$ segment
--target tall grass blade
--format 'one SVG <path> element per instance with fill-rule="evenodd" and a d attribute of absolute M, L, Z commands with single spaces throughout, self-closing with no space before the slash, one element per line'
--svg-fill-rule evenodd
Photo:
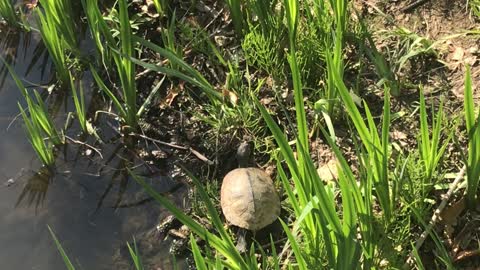
<path fill-rule="evenodd" d="M 477 196 L 480 179 L 480 123 L 479 125 L 480 117 L 480 109 L 477 116 L 475 116 L 475 107 L 473 97 L 473 91 L 470 67 L 466 66 L 464 100 L 464 108 L 465 118 L 468 136 L 468 144 L 467 173 L 467 191 L 466 195 L 467 199 L 467 205 L 473 210 L 476 206 Z"/>
<path fill-rule="evenodd" d="M 134 238 L 134 247 L 132 248 L 130 244 L 127 241 L 127 247 L 129 251 L 130 255 L 132 259 L 136 270 L 142 270 L 144 269 L 143 266 L 139 251 L 138 250 L 137 245 Z"/>
<path fill-rule="evenodd" d="M 68 270 L 75 270 L 75 268 L 74 266 L 68 257 L 60 242 L 59 241 L 51 228 L 47 225 L 49 231 L 54 241 L 57 248 L 61 255 L 66 267 L 67 267 Z"/>

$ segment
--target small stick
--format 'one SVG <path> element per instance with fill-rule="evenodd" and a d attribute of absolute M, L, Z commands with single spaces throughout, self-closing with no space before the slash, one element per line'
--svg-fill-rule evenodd
<path fill-rule="evenodd" d="M 214 164 L 214 163 L 202 154 L 196 150 L 191 147 L 182 146 L 170 143 L 169 143 L 155 139 L 149 137 L 141 134 L 136 133 L 132 133 L 129 135 L 134 135 L 159 144 L 173 148 L 183 150 L 187 150 L 189 151 L 199 159 L 209 164 L 210 165 Z"/>
<path fill-rule="evenodd" d="M 409 12 L 415 8 L 420 6 L 424 4 L 430 0 L 418 0 L 414 2 L 401 9 L 402 12 Z"/>
<path fill-rule="evenodd" d="M 433 227 L 436 223 L 440 217 L 441 213 L 446 206 L 450 198 L 458 185 L 463 178 L 466 170 L 466 166 L 464 165 L 453 182 L 451 184 L 449 189 L 446 194 L 442 196 L 443 198 L 439 206 L 434 212 L 430 221 L 426 229 L 420 236 L 415 245 L 415 250 L 419 250 L 430 233 Z M 413 262 L 413 250 L 409 255 L 406 262 L 403 266 L 404 269 L 408 269 L 409 264 Z"/>
<path fill-rule="evenodd" d="M 102 160 L 103 158 L 103 157 L 100 151 L 96 148 L 84 142 L 79 141 L 74 139 L 70 137 L 65 135 L 65 139 L 66 138 L 73 142 L 74 143 L 75 143 L 87 146 L 88 147 L 97 153 L 98 153 Z"/>

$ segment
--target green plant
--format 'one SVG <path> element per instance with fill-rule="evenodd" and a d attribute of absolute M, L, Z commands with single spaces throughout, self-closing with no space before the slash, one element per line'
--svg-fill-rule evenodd
<path fill-rule="evenodd" d="M 75 268 L 73 264 L 68 257 L 68 256 L 56 236 L 52 229 L 51 229 L 49 225 L 47 225 L 47 227 L 53 239 L 58 251 L 59 251 L 64 262 L 68 270 L 75 270 Z"/>
<path fill-rule="evenodd" d="M 480 1 L 478 0 L 468 0 L 468 3 L 471 11 L 476 18 L 477 16 L 477 19 L 480 19 Z"/>
<path fill-rule="evenodd" d="M 61 84 L 65 84 L 69 82 L 69 77 L 68 58 L 66 54 L 67 44 L 64 40 L 64 37 L 59 30 L 55 21 L 55 17 L 43 12 L 39 9 L 37 9 L 37 12 L 39 20 L 39 28 L 42 39 L 48 51 L 56 70 L 57 77 Z"/>
<path fill-rule="evenodd" d="M 9 71 L 16 84 L 26 101 L 30 117 L 28 116 L 26 111 L 25 111 L 18 101 L 18 106 L 25 124 L 26 125 L 27 135 L 33 148 L 44 165 L 48 167 L 52 167 L 55 161 L 54 152 L 54 145 L 57 146 L 64 144 L 64 136 L 58 132 L 55 126 L 46 106 L 38 92 L 34 89 L 35 100 L 29 95 L 23 84 L 17 76 L 12 68 L 1 58 L 0 58 Z M 48 138 L 48 140 L 43 139 L 45 134 Z"/>
<path fill-rule="evenodd" d="M 80 81 L 79 88 L 79 92 L 77 92 L 77 88 L 76 87 L 72 76 L 70 74 L 70 83 L 72 94 L 72 96 L 76 110 L 76 114 L 80 124 L 80 126 L 82 130 L 85 134 L 91 134 L 92 132 L 91 127 L 88 122 L 86 118 L 86 111 L 84 98 L 84 94 L 82 84 Z"/>
<path fill-rule="evenodd" d="M 8 25 L 15 27 L 20 26 L 19 21 L 20 23 L 20 18 L 17 13 L 15 9 L 14 2 L 16 2 L 17 1 L 7 0 L 1 0 L 0 3 L 0 18 L 2 18 L 6 21 Z"/>
<path fill-rule="evenodd" d="M 101 90 L 105 92 L 111 99 L 123 122 L 131 128 L 135 129 L 138 124 L 138 111 L 136 101 L 137 103 L 137 92 L 135 80 L 135 67 L 131 59 L 133 55 L 133 49 L 132 34 L 128 15 L 127 4 L 125 0 L 119 0 L 119 7 L 120 33 L 120 51 L 118 51 L 114 48 L 111 49 L 115 52 L 113 56 L 116 66 L 118 75 L 120 79 L 122 91 L 122 95 L 121 98 L 117 97 L 104 83 L 93 67 L 91 69 L 94 78 Z"/>
<path fill-rule="evenodd" d="M 192 84 L 200 88 L 209 98 L 213 102 L 217 102 L 223 99 L 222 94 L 215 89 L 202 74 L 193 68 L 182 59 L 178 57 L 175 53 L 167 49 L 162 48 L 155 44 L 139 37 L 133 36 L 133 40 L 139 43 L 145 47 L 150 49 L 157 53 L 163 57 L 167 58 L 175 66 L 179 69 L 174 69 L 148 63 L 134 58 L 130 58 L 132 62 L 151 70 L 155 71 L 160 72 L 169 76 L 173 76 L 183 80 Z"/>
<path fill-rule="evenodd" d="M 61 38 L 62 42 L 66 48 L 78 55 L 79 55 L 78 48 L 77 35 L 75 31 L 76 27 L 74 22 L 75 22 L 73 10 L 72 6 L 72 2 L 68 0 L 40 0 L 40 4 L 42 5 L 44 12 L 44 16 L 47 17 L 48 27 L 50 30 L 54 29 Z M 42 21 L 42 28 L 43 26 L 43 20 Z"/>
<path fill-rule="evenodd" d="M 30 119 L 27 115 L 25 111 L 19 103 L 18 104 L 19 108 L 23 119 L 26 126 L 27 134 L 29 140 L 34 150 L 44 166 L 48 167 L 52 167 L 55 162 L 54 152 L 52 143 L 43 139 L 42 127 L 35 121 Z"/>
<path fill-rule="evenodd" d="M 113 61 L 112 51 L 107 47 L 110 46 L 116 48 L 116 42 L 99 8 L 98 4 L 98 0 L 82 0 L 82 5 L 87 19 L 91 34 L 96 46 L 97 52 L 101 57 L 102 63 L 107 70 L 109 70 Z"/>
<path fill-rule="evenodd" d="M 465 118 L 468 136 L 468 156 L 466 161 L 467 171 L 467 186 L 466 197 L 468 206 L 472 209 L 476 207 L 477 196 L 480 179 L 480 109 L 475 116 L 475 107 L 473 98 L 472 83 L 470 68 L 467 65 L 465 78 L 464 105 Z"/>
<path fill-rule="evenodd" d="M 156 9 L 160 16 L 165 16 L 168 10 L 167 0 L 153 0 L 154 5 Z"/>
<path fill-rule="evenodd" d="M 368 179 L 372 179 L 378 199 L 384 213 L 385 220 L 389 221 L 392 217 L 395 199 L 392 195 L 391 190 L 391 186 L 389 182 L 389 171 L 388 167 L 389 161 L 389 152 L 388 147 L 389 143 L 390 105 L 390 98 L 388 89 L 385 89 L 382 130 L 380 136 L 371 113 L 365 101 L 364 104 L 367 121 L 364 121 L 349 92 L 339 74 L 333 59 L 327 53 L 327 68 L 332 77 L 339 94 L 345 106 L 346 110 L 356 129 L 366 151 L 363 160 L 365 168 L 371 168 L 368 172 Z"/>
<path fill-rule="evenodd" d="M 422 88 L 420 88 L 420 127 L 421 137 L 418 145 L 421 156 L 421 160 L 424 167 L 426 184 L 430 184 L 430 182 L 441 158 L 442 158 L 451 136 L 449 136 L 441 145 L 440 141 L 442 129 L 442 124 L 444 120 L 443 111 L 443 99 L 441 102 L 436 116 L 432 115 L 432 136 L 429 135 L 429 126 L 427 120 L 427 115 L 425 101 Z"/>
<path fill-rule="evenodd" d="M 245 26 L 244 15 L 242 8 L 241 1 L 239 0 L 226 0 L 227 5 L 228 5 L 236 33 L 239 37 L 243 36 L 244 26 Z"/>
<path fill-rule="evenodd" d="M 181 59 L 183 56 L 183 52 L 181 47 L 180 47 L 178 42 L 176 42 L 175 34 L 176 26 L 176 12 L 174 11 L 171 16 L 168 26 L 161 31 L 161 36 L 164 47 L 166 49 L 173 53 L 179 58 Z M 175 63 L 176 62 L 169 61 L 169 65 L 173 70 L 177 70 L 178 68 Z"/>

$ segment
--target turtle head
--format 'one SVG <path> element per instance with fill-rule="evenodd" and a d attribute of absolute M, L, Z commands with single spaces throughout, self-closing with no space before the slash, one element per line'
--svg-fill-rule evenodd
<path fill-rule="evenodd" d="M 252 142 L 250 141 L 243 141 L 239 146 L 237 150 L 236 156 L 239 166 L 240 167 L 245 168 L 243 167 L 248 167 L 249 164 L 252 156 Z"/>

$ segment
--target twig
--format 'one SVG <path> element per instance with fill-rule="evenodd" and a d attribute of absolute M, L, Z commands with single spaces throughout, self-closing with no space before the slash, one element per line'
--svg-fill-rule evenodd
<path fill-rule="evenodd" d="M 463 178 L 466 170 L 466 166 L 464 165 L 453 182 L 451 184 L 447 193 L 442 196 L 443 198 L 439 206 L 434 212 L 430 221 L 426 229 L 420 236 L 415 245 L 415 250 L 419 250 L 430 233 L 433 227 L 436 223 L 440 217 L 441 213 L 446 206 L 450 198 L 458 185 Z M 412 251 L 409 255 L 406 262 L 403 266 L 404 269 L 408 269 L 409 264 L 413 262 L 414 255 Z"/>
<path fill-rule="evenodd" d="M 102 160 L 103 158 L 103 157 L 99 149 L 96 148 L 84 142 L 76 140 L 70 137 L 65 135 L 65 139 L 66 138 L 68 139 L 74 143 L 80 144 L 86 146 L 91 149 L 97 153 L 98 153 Z"/>
<path fill-rule="evenodd" d="M 214 162 L 210 160 L 202 154 L 196 150 L 191 147 L 182 146 L 171 143 L 169 143 L 155 139 L 149 137 L 141 134 L 135 133 L 130 133 L 130 135 L 132 135 L 140 137 L 153 142 L 158 143 L 162 145 L 181 150 L 187 150 L 189 151 L 199 159 L 209 164 L 210 165 L 214 164 Z"/>
<path fill-rule="evenodd" d="M 418 0 L 414 2 L 401 9 L 402 12 L 409 12 L 418 7 L 424 4 L 430 0 Z"/>

